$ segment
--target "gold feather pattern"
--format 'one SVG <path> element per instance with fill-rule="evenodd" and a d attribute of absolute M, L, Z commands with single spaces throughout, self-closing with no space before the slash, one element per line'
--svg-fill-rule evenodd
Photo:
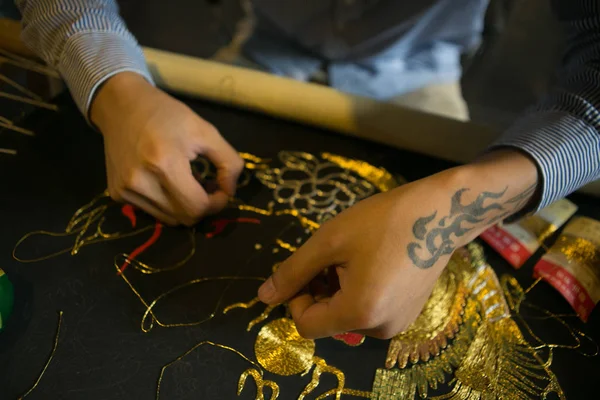
<path fill-rule="evenodd" d="M 420 361 L 428 361 L 431 357 L 439 355 L 441 350 L 445 349 L 449 341 L 458 332 L 463 319 L 466 303 L 466 297 L 467 291 L 462 264 L 454 262 L 450 262 L 445 273 L 437 281 L 431 296 L 417 320 L 405 331 L 393 338 L 390 344 L 386 361 L 386 368 L 392 368 L 397 362 L 398 368 L 405 368 L 409 363 L 414 364 Z"/>
<path fill-rule="evenodd" d="M 400 334 L 393 339 L 388 352 L 387 369 L 377 369 L 371 400 L 426 398 L 441 400 L 472 400 L 509 399 L 521 400 L 544 398 L 552 392 L 560 399 L 564 399 L 564 394 L 547 361 L 524 338 L 519 327 L 511 317 L 509 303 L 513 303 L 509 293 L 504 291 L 494 271 L 485 261 L 482 248 L 474 243 L 453 256 L 448 267 L 440 279 L 421 315 L 406 332 Z M 450 381 L 451 390 L 447 393 L 430 397 L 430 391 L 436 391 L 445 381 Z M 398 367 L 388 369 L 396 363 Z"/>

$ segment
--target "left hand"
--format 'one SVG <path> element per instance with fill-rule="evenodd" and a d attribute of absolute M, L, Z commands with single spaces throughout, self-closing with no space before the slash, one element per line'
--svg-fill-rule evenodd
<path fill-rule="evenodd" d="M 537 171 L 533 162 L 521 154 L 509 151 L 472 165 L 452 169 L 361 201 L 321 227 L 306 243 L 284 262 L 259 290 L 259 298 L 268 305 L 289 301 L 290 311 L 300 334 L 307 338 L 320 338 L 351 331 L 382 339 L 390 338 L 407 328 L 418 316 L 454 250 L 474 239 L 497 217 L 518 211 L 532 196 L 537 180 Z M 307 289 L 308 285 L 327 268 L 335 268 L 339 281 L 339 287 L 331 296 L 324 299 Z M 455 202 L 458 193 L 458 210 Z"/>
<path fill-rule="evenodd" d="M 167 224 L 193 226 L 205 215 L 215 213 L 224 208 L 235 192 L 237 180 L 245 164 L 239 155 L 211 124 L 197 115 L 185 105 L 149 83 L 142 76 L 132 72 L 121 72 L 107 80 L 97 94 L 91 107 L 91 120 L 100 130 L 104 137 L 108 190 L 114 200 L 128 202 L 142 209 Z M 218 190 L 210 194 L 194 177 L 189 163 L 201 155 L 206 156 L 217 167 Z"/>

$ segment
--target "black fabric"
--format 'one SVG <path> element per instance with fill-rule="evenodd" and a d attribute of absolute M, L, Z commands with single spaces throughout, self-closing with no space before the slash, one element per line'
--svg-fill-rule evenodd
<path fill-rule="evenodd" d="M 35 138 L 11 135 L 11 142 L 19 151 L 18 156 L 0 156 L 0 222 L 0 264 L 14 284 L 16 297 L 14 313 L 5 331 L 0 334 L 0 399 L 14 399 L 33 384 L 48 356 L 55 334 L 58 310 L 64 311 L 63 326 L 55 358 L 30 399 L 154 399 L 159 369 L 201 340 L 208 340 L 232 346 L 254 360 L 253 343 L 260 326 L 246 333 L 246 324 L 265 308 L 260 304 L 248 310 L 236 310 L 197 327 L 165 329 L 156 326 L 148 335 L 140 331 L 139 324 L 144 308 L 114 271 L 113 260 L 115 255 L 139 245 L 140 237 L 84 247 L 77 256 L 63 255 L 41 263 L 21 264 L 12 259 L 11 252 L 18 239 L 27 232 L 42 229 L 60 232 L 75 210 L 105 189 L 105 172 L 101 137 L 87 126 L 69 99 L 59 99 L 60 113 L 37 111 L 22 124 L 38 132 Z M 222 106 L 183 99 L 197 112 L 215 125 L 238 150 L 272 158 L 281 150 L 296 150 L 316 153 L 327 151 L 367 161 L 414 180 L 448 167 L 447 163 L 426 157 L 340 136 L 324 131 Z M 237 274 L 267 276 L 274 262 L 283 254 L 273 254 L 269 247 L 256 257 L 255 243 L 269 244 L 287 221 L 274 219 L 257 226 L 241 224 L 210 241 L 198 240 L 198 249 L 190 267 L 166 277 L 141 277 L 128 269 L 127 274 L 149 298 L 171 287 L 174 282 L 196 277 Z M 238 357 L 223 350 L 206 347 L 198 350 L 168 372 L 163 385 L 161 399 L 235 399 L 238 377 L 249 365 Z M 360 348 L 351 348 L 331 339 L 317 340 L 317 354 L 346 373 L 346 386 L 354 389 L 371 390 L 375 369 L 384 365 L 387 342 L 369 339 Z M 597 389 L 596 380 L 600 371 L 599 358 L 586 358 L 574 351 L 557 349 L 552 367 L 569 399 L 589 399 Z M 191 290 L 157 311 L 167 323 L 181 317 L 193 319 L 209 314 L 224 284 L 206 284 Z M 146 255 L 150 259 L 166 263 L 185 255 L 189 241 L 182 231 L 169 230 L 169 241 Z M 531 301 L 557 313 L 572 313 L 567 303 L 549 285 L 541 284 L 527 297 Z M 488 259 L 498 273 L 514 273 L 524 287 L 530 286 L 532 266 L 540 253 L 517 273 L 486 247 Z M 49 253 L 73 242 L 50 238 L 34 238 L 22 248 L 21 255 Z M 282 377 L 265 374 L 281 386 L 281 399 L 296 398 L 308 381 L 307 377 Z M 223 300 L 223 305 L 251 299 L 255 294 L 258 283 L 244 282 L 233 284 Z M 569 342 L 564 332 L 545 321 L 529 321 L 535 332 L 548 341 Z M 239 193 L 248 202 L 263 206 L 270 194 L 255 181 Z M 584 196 L 571 196 L 580 208 L 579 214 L 600 218 L 599 200 Z M 600 342 L 599 313 L 596 309 L 587 325 L 568 320 Z M 324 373 L 320 385 L 309 399 L 335 386 L 333 376 Z M 255 386 L 250 380 L 240 399 L 254 399 Z M 200 233 L 208 229 L 206 222 L 197 227 Z M 283 315 L 281 311 L 275 311 L 272 318 Z"/>

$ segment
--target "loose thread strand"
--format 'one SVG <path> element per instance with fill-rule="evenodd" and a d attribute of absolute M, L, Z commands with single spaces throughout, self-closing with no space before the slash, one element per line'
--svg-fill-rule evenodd
<path fill-rule="evenodd" d="M 56 333 L 53 347 L 49 357 L 46 363 L 37 379 L 31 388 L 24 394 L 16 400 L 22 400 L 33 392 L 37 387 L 44 375 L 51 362 L 53 359 L 56 352 L 59 340 L 62 321 L 63 315 L 63 311 L 59 311 L 58 316 L 58 321 Z"/>

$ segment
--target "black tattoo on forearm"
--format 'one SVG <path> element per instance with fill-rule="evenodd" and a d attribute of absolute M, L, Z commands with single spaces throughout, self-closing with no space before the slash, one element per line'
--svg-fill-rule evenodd
<path fill-rule="evenodd" d="M 502 213 L 488 221 L 489 224 L 493 224 L 506 218 L 523 208 L 531 198 L 535 192 L 537 188 L 537 183 L 527 188 L 527 189 L 504 202 L 506 210 Z"/>
<path fill-rule="evenodd" d="M 449 215 L 443 217 L 438 220 L 437 225 L 429 226 L 437 218 L 437 210 L 428 216 L 417 219 L 412 228 L 413 234 L 416 241 L 409 243 L 407 247 L 408 254 L 415 266 L 424 269 L 432 267 L 442 256 L 451 254 L 456 248 L 456 240 L 472 230 L 480 224 L 485 222 L 489 224 L 505 218 L 522 208 L 535 192 L 537 185 L 535 184 L 506 201 L 498 201 L 505 195 L 507 188 L 498 192 L 481 192 L 474 201 L 464 206 L 461 201 L 462 195 L 470 189 L 464 188 L 459 190 L 451 197 L 451 209 Z"/>

